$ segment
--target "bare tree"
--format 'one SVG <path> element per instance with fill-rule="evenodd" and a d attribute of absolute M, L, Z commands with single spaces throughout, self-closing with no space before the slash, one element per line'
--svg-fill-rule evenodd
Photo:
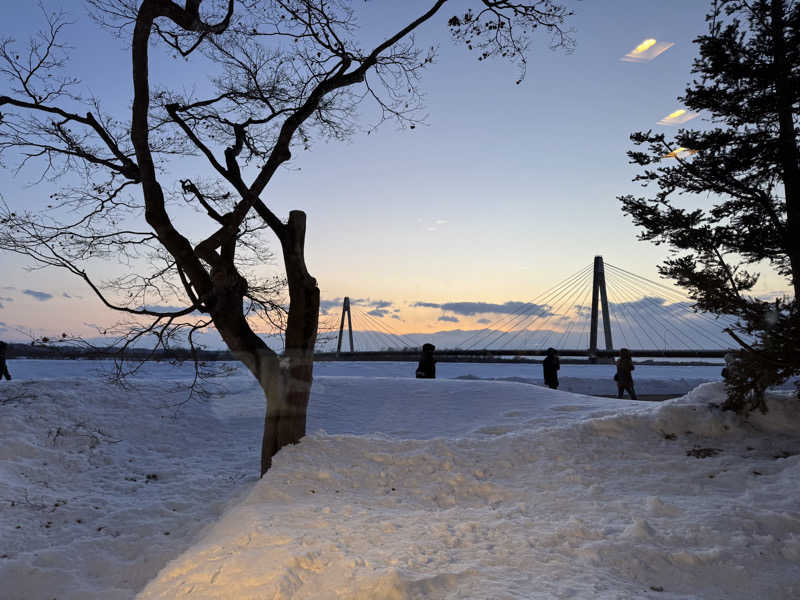
<path fill-rule="evenodd" d="M 9 92 L 1 97 L 0 154 L 21 156 L 21 164 L 41 160 L 46 182 L 63 182 L 65 173 L 82 173 L 82 183 L 53 193 L 52 211 L 40 215 L 4 209 L 0 247 L 73 272 L 110 308 L 151 319 L 145 330 L 183 326 L 192 314 L 202 315 L 189 328 L 213 324 L 234 354 L 258 380 L 268 399 L 262 448 L 262 475 L 281 446 L 297 442 L 305 433 L 307 405 L 312 381 L 313 353 L 318 327 L 319 289 L 304 260 L 306 214 L 292 210 L 284 222 L 262 198 L 280 166 L 315 137 L 344 138 L 354 130 L 357 107 L 366 99 L 376 102 L 382 117 L 412 127 L 419 113 L 418 78 L 436 51 L 417 46 L 412 34 L 456 1 L 430 0 L 428 9 L 370 50 L 360 49 L 353 6 L 346 0 L 208 0 L 184 0 L 87 0 L 94 18 L 130 40 L 133 86 L 131 117 L 117 120 L 105 112 L 100 99 L 82 100 L 75 92 L 78 82 L 66 74 L 61 34 L 67 22 L 63 15 L 49 15 L 47 28 L 20 54 L 9 39 L 0 46 L 0 68 L 11 84 Z M 525 54 L 532 32 L 541 27 L 551 34 L 554 47 L 571 43 L 563 25 L 570 12 L 554 0 L 464 0 L 447 22 L 452 36 L 477 52 L 479 61 L 497 55 L 516 59 L 524 76 Z M 247 264 L 263 256 L 266 231 L 277 237 L 288 287 L 289 307 L 285 317 L 285 352 L 277 356 L 253 330 L 247 314 L 250 307 L 268 318 L 279 308 L 269 297 L 270 287 L 247 275 Z M 195 60 L 215 70 L 209 91 L 196 97 L 170 89 L 151 89 L 149 52 L 154 41 L 164 44 L 178 60 Z M 86 266 L 101 258 L 151 264 L 150 270 L 101 284 L 91 276 Z M 173 205 L 183 200 L 203 212 L 214 226 L 210 234 L 198 240 L 182 230 Z M 204 158 L 214 177 L 204 182 L 180 176 L 167 188 L 168 166 L 186 154 Z M 148 305 L 151 298 L 181 303 L 174 311 Z M 71 220 L 53 218 L 68 208 Z"/>

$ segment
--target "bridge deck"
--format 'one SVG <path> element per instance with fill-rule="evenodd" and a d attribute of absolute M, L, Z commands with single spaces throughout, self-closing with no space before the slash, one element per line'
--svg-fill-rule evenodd
<path fill-rule="evenodd" d="M 437 360 L 444 362 L 478 362 L 507 361 L 516 357 L 534 357 L 547 355 L 545 349 L 474 350 L 455 350 L 437 350 L 434 354 Z M 417 361 L 421 352 L 417 349 L 389 351 L 368 351 L 315 353 L 315 359 L 322 361 L 387 361 L 408 362 Z M 673 350 L 631 349 L 632 357 L 673 358 L 723 358 L 729 350 L 710 350 L 706 349 L 690 350 Z M 591 357 L 587 349 L 567 349 L 558 351 L 560 357 Z M 597 359 L 618 357 L 619 350 L 598 350 L 593 354 Z"/>

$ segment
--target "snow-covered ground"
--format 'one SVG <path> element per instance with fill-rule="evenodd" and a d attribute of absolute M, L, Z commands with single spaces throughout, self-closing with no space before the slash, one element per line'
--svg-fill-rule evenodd
<path fill-rule="evenodd" d="M 705 380 L 688 395 L 661 403 L 621 401 L 558 391 L 502 379 L 540 381 L 540 368 L 524 365 L 439 365 L 436 381 L 410 379 L 408 363 L 320 363 L 316 368 L 307 436 L 301 444 L 281 450 L 264 480 L 256 477 L 264 401 L 255 383 L 238 367 L 208 383 L 208 396 L 185 401 L 190 369 L 150 363 L 123 389 L 109 385 L 96 371 L 99 364 L 81 361 L 10 361 L 13 381 L 0 384 L 0 597 L 11 600 L 108 598 L 175 599 L 426 599 L 619 598 L 786 599 L 800 597 L 800 420 L 795 399 L 779 392 L 771 397 L 771 412 L 744 420 L 713 407 L 723 394 L 716 367 L 638 367 L 639 393 L 681 393 Z M 594 394 L 611 379 L 611 366 L 563 366 L 561 382 Z"/>

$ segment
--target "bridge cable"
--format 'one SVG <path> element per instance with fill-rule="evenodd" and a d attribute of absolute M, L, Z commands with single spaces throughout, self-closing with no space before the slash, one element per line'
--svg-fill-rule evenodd
<path fill-rule="evenodd" d="M 590 304 L 586 304 L 588 310 L 585 311 L 585 315 L 583 328 L 579 335 L 584 339 L 588 341 L 589 336 L 591 328 L 591 308 Z M 586 346 L 588 349 L 588 342 Z"/>
<path fill-rule="evenodd" d="M 472 349 L 483 340 L 498 332 L 495 328 L 506 327 L 518 318 L 521 313 L 530 313 L 536 310 L 540 310 L 543 305 L 544 301 L 558 291 L 562 286 L 566 285 L 575 278 L 579 278 L 592 268 L 592 265 L 588 265 L 550 288 L 527 303 L 522 304 L 519 308 L 506 316 L 499 318 L 493 322 L 488 324 L 487 327 L 470 336 L 461 343 L 467 349 Z M 473 339 L 485 334 L 485 337 L 473 341 Z M 471 345 L 466 345 L 470 342 L 473 342 Z M 488 347 L 487 343 L 484 347 Z"/>
<path fill-rule="evenodd" d="M 553 310 L 551 316 L 546 321 L 541 324 L 542 330 L 547 325 L 554 315 L 561 315 L 562 307 L 563 305 L 567 309 L 575 303 L 583 291 L 585 293 L 583 287 L 579 287 L 575 291 L 569 298 L 565 306 L 563 303 Z M 549 341 L 553 335 L 554 331 L 552 328 L 541 342 L 541 349 L 547 347 Z M 591 284 L 585 288 L 591 290 Z"/>
<path fill-rule="evenodd" d="M 539 313 L 535 315 L 526 317 L 524 320 L 515 324 L 514 328 L 504 332 L 492 341 L 496 346 L 503 337 L 516 329 L 516 333 L 512 337 L 512 339 L 519 335 L 523 330 L 529 330 L 532 325 L 541 318 L 546 318 L 546 323 L 553 315 L 553 308 L 556 303 L 561 301 L 560 306 L 564 304 L 562 299 L 565 295 L 570 294 L 575 288 L 580 289 L 588 277 L 588 270 L 582 279 L 577 279 L 567 286 L 559 290 L 557 295 L 552 298 L 548 305 L 541 306 L 549 306 L 545 312 L 540 306 Z"/>
<path fill-rule="evenodd" d="M 635 326 L 635 317 L 632 313 L 631 307 L 617 287 L 615 282 L 608 278 L 606 278 L 606 286 L 610 293 L 609 298 L 610 309 L 613 310 L 613 314 L 617 316 L 619 328 L 626 345 L 625 347 L 634 348 L 635 346 L 631 345 L 631 340 L 627 337 L 626 330 L 631 336 L 636 338 L 636 343 L 641 348 L 645 347 L 639 335 L 640 328 Z M 618 315 L 621 315 L 625 322 L 625 327 L 621 322 Z"/>
<path fill-rule="evenodd" d="M 379 350 L 382 345 L 382 338 L 374 331 L 374 327 L 364 312 L 356 309 L 353 320 L 358 322 L 358 329 L 354 333 L 354 338 L 359 338 L 361 343 L 360 348 L 363 351 L 370 351 L 370 349 Z"/>
<path fill-rule="evenodd" d="M 650 335 L 649 327 L 653 327 L 653 322 L 658 319 L 659 315 L 653 313 L 642 297 L 637 297 L 641 290 L 631 288 L 625 285 L 623 281 L 611 279 L 610 281 L 614 287 L 615 293 L 619 295 L 619 302 L 617 306 L 620 311 L 625 311 L 629 316 L 629 323 L 632 333 L 640 331 L 646 335 L 653 350 L 658 350 L 662 344 L 657 340 Z M 661 338 L 665 345 L 666 340 L 663 334 L 656 329 L 654 333 L 656 338 Z M 640 345 L 638 349 L 644 349 L 649 347 L 642 344 L 641 339 L 637 336 L 637 341 Z M 663 328 L 664 324 L 658 323 Z"/>
<path fill-rule="evenodd" d="M 389 336 L 389 340 L 395 343 L 399 341 L 401 348 L 408 347 L 417 347 L 418 345 L 401 334 L 396 333 L 390 326 L 380 321 L 378 317 L 371 315 L 367 312 L 362 315 L 371 323 L 373 327 L 377 327 L 385 335 Z"/>
<path fill-rule="evenodd" d="M 629 331 L 632 336 L 636 329 L 632 324 L 629 313 L 625 304 L 621 302 L 612 301 L 612 293 L 615 297 L 618 293 L 612 282 L 607 278 L 606 283 L 609 293 L 609 300 L 610 310 L 613 310 L 612 315 L 612 319 L 616 321 L 618 337 L 620 334 L 627 348 L 632 348 L 628 335 Z"/>
<path fill-rule="evenodd" d="M 629 296 L 620 292 L 619 282 L 608 279 L 606 281 L 607 287 L 611 287 L 615 296 L 619 297 L 619 301 L 614 303 L 615 312 L 623 312 L 626 317 L 626 321 L 629 325 L 631 335 L 635 337 L 640 349 L 645 349 L 646 347 L 639 335 L 641 331 L 650 341 L 654 349 L 657 349 L 659 345 L 651 336 L 644 324 L 649 323 L 650 319 L 642 319 L 639 315 L 636 309 L 636 300 L 635 296 Z"/>
<path fill-rule="evenodd" d="M 652 296 L 645 294 L 643 297 L 644 302 L 653 307 L 652 311 L 661 317 L 661 314 L 671 310 L 668 306 L 658 301 L 661 300 L 666 300 L 659 296 Z M 687 323 L 692 328 L 695 333 L 704 338 L 711 343 L 712 347 L 719 346 L 719 339 L 716 339 L 702 328 L 697 326 L 697 324 Z M 690 341 L 686 346 L 688 350 L 705 347 L 697 338 L 686 333 L 681 333 L 684 338 Z M 697 314 L 690 310 L 687 311 L 681 304 L 677 306 L 690 314 Z M 670 320 L 665 317 L 660 318 L 669 325 Z M 674 302 L 671 306 L 676 306 Z"/>
<path fill-rule="evenodd" d="M 496 335 L 494 339 L 487 343 L 486 348 L 488 348 L 492 345 L 497 345 L 501 339 L 516 329 L 516 333 L 513 338 L 521 332 L 520 325 L 525 328 L 529 327 L 540 318 L 545 316 L 544 312 L 541 308 L 546 305 L 539 305 L 539 314 L 534 315 L 532 320 L 528 321 L 531 317 L 529 315 L 512 325 L 513 328 Z M 571 293 L 575 286 L 580 286 L 582 282 L 581 279 L 576 279 L 570 283 L 557 290 L 558 294 L 553 297 L 551 302 L 548 303 L 551 309 L 554 304 L 562 299 L 565 294 Z M 548 309 L 550 316 L 552 316 L 552 311 Z"/>
<path fill-rule="evenodd" d="M 574 307 L 576 309 L 574 318 L 569 321 L 569 325 L 559 341 L 558 347 L 564 349 L 570 348 L 566 343 L 572 330 L 577 322 L 580 314 L 580 309 L 581 309 L 587 306 L 587 302 L 592 291 L 591 286 L 587 286 L 586 291 L 579 304 Z M 574 349 L 578 349 L 577 345 Z"/>
<path fill-rule="evenodd" d="M 391 341 L 399 340 L 403 347 L 415 347 L 418 345 L 401 334 L 396 333 L 392 328 L 384 323 L 377 317 L 366 312 L 363 312 L 362 315 L 373 327 L 377 327 L 381 332 L 383 334 L 389 336 Z"/>
<path fill-rule="evenodd" d="M 372 316 L 365 312 L 359 311 L 359 317 L 365 321 L 368 328 L 365 333 L 368 331 L 375 346 L 374 345 L 376 351 L 380 351 L 382 346 L 385 346 L 388 350 L 392 345 L 393 339 L 383 332 L 372 317 Z"/>
<path fill-rule="evenodd" d="M 561 314 L 562 309 L 565 305 L 563 303 L 553 310 L 551 315 L 540 325 L 543 329 L 549 322 L 551 318 L 557 314 Z M 566 304 L 566 307 L 573 306 L 583 288 L 582 287 L 577 289 Z M 552 328 L 541 343 L 542 348 L 546 347 L 554 332 Z M 592 291 L 592 285 L 585 285 L 588 281 L 588 278 L 583 282 L 588 293 Z"/>
<path fill-rule="evenodd" d="M 497 334 L 500 327 L 507 327 L 512 329 L 536 312 L 541 312 L 546 305 L 544 302 L 558 292 L 573 279 L 578 278 L 586 272 L 591 267 L 587 266 L 550 289 L 522 306 L 507 317 L 502 318 L 489 325 L 488 332 L 485 337 L 474 341 L 468 348 L 470 350 L 487 338 Z M 476 336 L 473 336 L 464 341 L 464 345 L 471 339 Z M 483 347 L 488 348 L 489 344 L 487 344 Z"/>
<path fill-rule="evenodd" d="M 664 350 L 667 350 L 670 344 L 682 345 L 688 350 L 703 347 L 697 339 L 683 332 L 672 324 L 669 317 L 664 316 L 670 309 L 646 293 L 637 299 L 635 295 L 643 293 L 640 287 L 630 287 L 622 278 L 616 282 L 620 286 L 631 291 L 631 308 L 635 311 L 645 313 L 651 318 L 646 323 L 654 329 L 657 323 L 660 327 L 660 331 L 656 330 L 656 335 L 660 336 L 663 342 Z M 668 345 L 668 333 L 673 338 Z M 657 343 L 654 349 L 659 351 L 660 347 Z"/>
<path fill-rule="evenodd" d="M 714 329 L 721 329 L 719 319 L 710 316 L 701 311 L 698 311 L 688 307 L 686 302 L 673 302 L 672 305 L 679 307 L 686 313 L 690 314 L 709 324 L 714 326 Z M 718 345 L 723 347 L 727 347 L 725 343 L 720 344 L 720 339 L 725 340 L 720 331 L 712 332 L 720 338 L 716 339 L 702 328 L 695 325 L 695 332 L 712 343 L 712 347 Z M 651 297 L 646 294 L 643 297 L 644 300 L 659 307 L 663 310 L 670 310 L 665 305 L 658 303 L 656 298 L 663 298 L 657 295 Z M 620 280 L 635 288 L 640 292 L 639 282 L 624 274 L 620 276 Z M 697 344 L 697 340 L 684 334 L 684 337 L 688 338 L 692 344 Z M 652 282 L 648 282 L 654 285 L 659 285 Z M 730 318 L 730 316 L 726 315 L 724 316 Z M 657 287 L 663 288 L 662 285 Z"/>
<path fill-rule="evenodd" d="M 697 339 L 683 332 L 666 317 L 661 314 L 669 310 L 666 305 L 661 304 L 646 294 L 637 300 L 634 293 L 640 293 L 641 289 L 633 288 L 635 291 L 631 293 L 634 297 L 632 306 L 639 304 L 644 311 L 646 302 L 648 306 L 652 306 L 651 313 L 659 322 L 662 326 L 665 332 L 671 333 L 674 339 L 673 343 L 681 344 L 688 350 L 701 347 Z M 621 278 L 614 283 L 626 289 L 632 288 Z M 662 334 L 666 351 L 666 336 Z M 685 340 L 688 340 L 688 345 Z"/>
<path fill-rule="evenodd" d="M 379 349 L 381 345 L 381 339 L 376 332 L 370 329 L 370 324 L 362 311 L 356 311 L 357 316 L 362 320 L 366 322 L 363 329 L 354 330 L 354 346 L 356 341 L 359 341 L 360 346 L 364 351 L 369 351 L 370 346 Z"/>
<path fill-rule="evenodd" d="M 635 323 L 634 332 L 641 332 L 650 341 L 650 347 L 656 350 L 660 347 L 659 338 L 664 339 L 653 323 L 656 317 L 647 311 L 650 307 L 642 304 L 636 296 L 636 293 L 628 291 L 628 294 L 620 293 L 621 304 L 624 305 L 632 316 L 632 321 Z M 624 291 L 628 290 L 618 281 L 614 281 L 614 285 L 616 290 L 622 289 Z M 641 339 L 637 336 L 637 340 L 641 344 Z M 641 345 L 642 349 L 647 348 L 647 346 Z"/>
<path fill-rule="evenodd" d="M 626 276 L 630 279 L 640 280 L 663 291 L 667 292 L 673 296 L 673 302 L 676 297 L 680 300 L 676 303 L 686 305 L 686 309 L 707 320 L 717 322 L 721 319 L 725 319 L 731 324 L 737 321 L 737 316 L 725 314 L 712 316 L 704 311 L 697 310 L 691 306 L 694 302 L 685 294 L 674 289 L 631 272 L 607 263 L 605 264 L 616 270 L 621 272 L 622 276 Z"/>

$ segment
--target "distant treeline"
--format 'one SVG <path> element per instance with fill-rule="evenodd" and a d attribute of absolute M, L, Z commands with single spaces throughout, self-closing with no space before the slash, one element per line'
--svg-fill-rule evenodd
<path fill-rule="evenodd" d="M 41 359 L 81 359 L 96 360 L 120 358 L 121 354 L 120 348 L 110 347 L 89 347 L 61 344 L 31 344 L 9 343 L 7 349 L 7 358 L 12 359 L 18 358 Z M 192 360 L 194 355 L 189 348 L 160 349 L 155 351 L 151 349 L 141 348 L 127 348 L 124 353 L 124 359 L 129 360 L 175 360 L 179 361 Z M 229 350 L 196 350 L 194 356 L 200 361 L 229 361 L 234 359 Z"/>

